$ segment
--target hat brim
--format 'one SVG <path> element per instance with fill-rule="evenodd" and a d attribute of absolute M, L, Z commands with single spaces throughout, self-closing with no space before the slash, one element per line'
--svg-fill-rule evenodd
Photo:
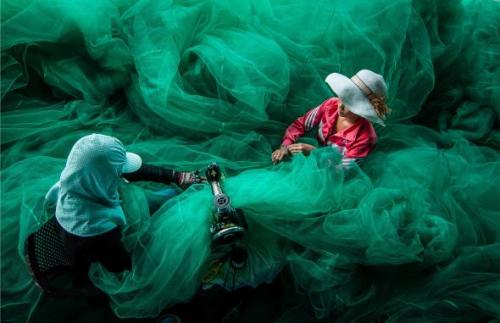
<path fill-rule="evenodd" d="M 373 106 L 363 92 L 354 84 L 350 78 L 338 73 L 332 73 L 326 77 L 325 81 L 336 95 L 337 95 L 348 108 L 353 113 L 367 119 L 371 122 L 380 124 L 384 126 L 384 122 L 377 114 Z"/>
<path fill-rule="evenodd" d="M 122 173 L 131 173 L 137 171 L 142 165 L 142 160 L 140 156 L 134 153 L 126 152 L 126 161 L 122 169 Z"/>

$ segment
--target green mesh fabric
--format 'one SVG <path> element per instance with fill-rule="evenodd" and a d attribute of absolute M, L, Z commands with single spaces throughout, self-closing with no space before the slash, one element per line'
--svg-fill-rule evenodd
<path fill-rule="evenodd" d="M 24 261 L 24 240 L 52 214 L 43 209 L 43 195 L 58 180 L 71 146 L 81 137 L 95 132 L 115 136 L 147 162 L 177 169 L 202 169 L 215 160 L 226 171 L 225 189 L 235 206 L 244 209 L 250 229 L 244 242 L 249 250 L 249 260 L 239 279 L 251 287 L 266 282 L 266 272 L 281 266 L 289 272 L 287 286 L 298 294 L 294 302 L 285 302 L 279 321 L 363 321 L 454 320 L 477 321 L 500 317 L 500 210 L 498 180 L 500 176 L 500 104 L 500 2 L 491 0 L 363 1 L 257 0 L 253 1 L 7 0 L 2 1 L 1 128 L 1 247 L 2 319 L 23 322 L 30 316 L 40 296 Z M 132 255 L 133 271 L 113 275 L 97 264 L 91 268 L 90 277 L 97 286 L 110 295 L 112 308 L 119 317 L 153 317 L 165 308 L 190 299 L 197 291 L 211 255 L 209 224 L 211 213 L 211 188 L 199 185 L 168 201 L 150 217 L 148 199 L 152 189 L 140 184 L 128 184 L 119 189 L 129 224 L 124 229 L 124 243 Z M 270 152 L 278 147 L 285 128 L 293 120 L 332 95 L 323 79 L 333 71 L 350 76 L 363 67 L 384 75 L 389 87 L 388 105 L 393 109 L 385 128 L 376 127 L 380 142 L 363 167 L 345 174 L 334 167 L 339 157 L 327 147 L 273 167 Z"/>

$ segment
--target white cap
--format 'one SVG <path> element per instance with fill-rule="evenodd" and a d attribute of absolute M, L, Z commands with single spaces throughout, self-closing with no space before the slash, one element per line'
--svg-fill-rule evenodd
<path fill-rule="evenodd" d="M 122 169 L 122 173 L 131 173 L 136 171 L 140 168 L 142 164 L 142 160 L 140 156 L 134 153 L 128 152 L 126 152 L 126 161 Z"/>

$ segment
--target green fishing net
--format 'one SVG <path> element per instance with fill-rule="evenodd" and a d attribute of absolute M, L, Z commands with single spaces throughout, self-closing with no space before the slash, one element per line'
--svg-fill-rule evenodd
<path fill-rule="evenodd" d="M 308 0 L 203 1 L 127 0 L 6 0 L 2 1 L 1 60 L 1 285 L 2 319 L 23 322 L 30 317 L 41 294 L 31 277 L 24 258 L 24 240 L 54 214 L 42 207 L 45 194 L 58 179 L 72 145 L 82 136 L 97 132 L 114 136 L 149 163 L 182 170 L 202 169 L 215 160 L 225 171 L 224 187 L 234 206 L 244 210 L 248 224 L 248 233 L 243 242 L 249 251 L 248 265 L 241 269 L 234 285 L 255 287 L 273 280 L 280 271 L 288 272 L 286 286 L 295 296 L 293 302 L 284 294 L 279 322 L 326 321 L 488 320 L 500 316 L 500 207 L 498 182 L 500 178 L 500 84 L 500 2 L 491 0 L 366 1 Z M 213 253 L 210 242 L 211 192 L 208 185 L 197 185 L 162 204 L 158 210 L 150 209 L 150 198 L 157 188 L 145 183 L 127 184 L 119 189 L 128 224 L 123 231 L 125 245 L 132 255 L 133 271 L 113 275 L 95 263 L 89 273 L 92 282 L 110 296 L 112 310 L 120 317 L 154 317 L 167 307 L 189 300 L 198 291 Z M 340 157 L 329 147 L 315 150 L 310 157 L 298 156 L 277 166 L 271 163 L 271 151 L 279 146 L 287 124 L 332 95 L 323 78 L 335 71 L 349 76 L 364 68 L 383 74 L 389 86 L 388 105 L 393 109 L 385 127 L 376 127 L 379 143 L 362 168 L 344 172 L 335 167 Z"/>

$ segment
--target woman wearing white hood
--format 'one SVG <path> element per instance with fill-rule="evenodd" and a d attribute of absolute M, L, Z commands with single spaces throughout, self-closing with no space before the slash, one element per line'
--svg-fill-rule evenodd
<path fill-rule="evenodd" d="M 131 257 L 122 245 L 120 226 L 126 224 L 126 218 L 120 204 L 118 189 L 119 184 L 123 177 L 130 181 L 153 181 L 169 184 L 174 183 L 183 189 L 202 180 L 195 172 L 179 172 L 161 167 L 143 164 L 141 158 L 137 154 L 126 152 L 124 145 L 116 138 L 99 134 L 92 134 L 79 139 L 73 146 L 64 169 L 60 177 L 60 181 L 53 186 L 46 196 L 46 203 L 56 203 L 55 215 L 65 246 L 74 262 L 74 286 L 83 286 L 89 284 L 88 272 L 91 262 L 100 262 L 109 272 L 120 272 L 131 268 Z"/>
<path fill-rule="evenodd" d="M 292 154 L 303 153 L 307 155 L 316 147 L 303 143 L 294 143 L 305 133 L 318 126 L 317 141 L 322 146 L 330 145 L 342 154 L 342 166 L 348 168 L 355 162 L 359 164 L 373 149 L 377 138 L 372 123 L 377 123 L 383 125 L 386 114 L 390 111 L 384 102 L 387 95 L 387 86 L 382 76 L 366 69 L 360 71 L 350 79 L 343 75 L 336 73 L 329 74 L 325 81 L 338 96 L 330 98 L 317 107 L 309 111 L 304 115 L 295 120 L 286 130 L 281 147 L 273 152 L 272 157 L 273 163 L 278 163 L 286 156 Z"/>

